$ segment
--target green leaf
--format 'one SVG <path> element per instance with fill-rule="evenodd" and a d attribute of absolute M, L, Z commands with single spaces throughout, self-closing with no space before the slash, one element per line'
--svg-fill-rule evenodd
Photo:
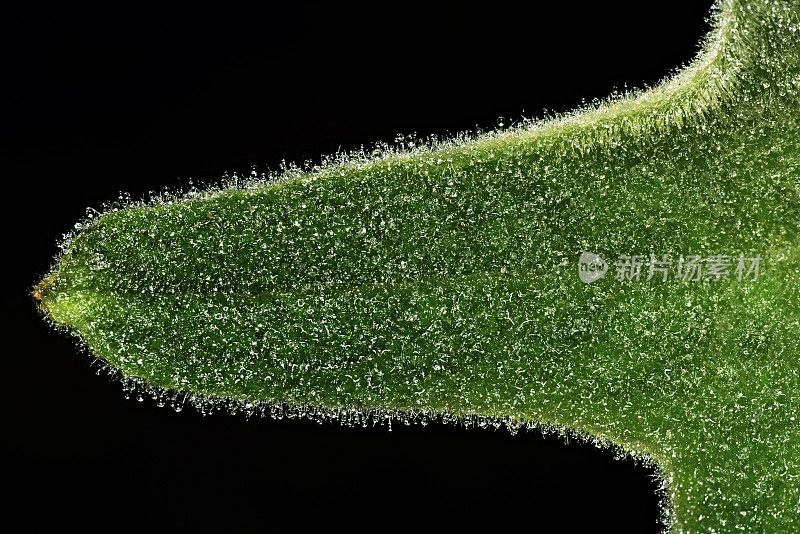
<path fill-rule="evenodd" d="M 313 417 L 383 416 L 397 414 L 534 425 L 571 433 L 656 463 L 666 489 L 665 513 L 677 531 L 799 532 L 800 528 L 800 333 L 800 5 L 794 0 L 723 1 L 715 13 L 715 28 L 694 63 L 659 86 L 562 117 L 489 134 L 333 161 L 321 168 L 290 173 L 280 179 L 110 210 L 79 225 L 51 273 L 33 293 L 50 320 L 74 333 L 89 350 L 124 377 L 151 388 L 251 409 L 287 406 Z M 760 257 L 760 276 L 699 281 L 661 280 L 618 281 L 610 275 L 585 285 L 578 277 L 578 257 L 587 250 L 613 263 L 622 255 L 731 256 Z"/>

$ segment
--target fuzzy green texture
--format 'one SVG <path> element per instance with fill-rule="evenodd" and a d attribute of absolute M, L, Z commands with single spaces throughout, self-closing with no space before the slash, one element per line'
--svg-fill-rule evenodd
<path fill-rule="evenodd" d="M 659 86 L 559 118 L 501 132 L 338 161 L 272 182 L 191 194 L 171 200 L 110 210 L 84 224 L 70 237 L 52 273 L 35 289 L 43 310 L 57 324 L 71 330 L 93 354 L 126 376 L 156 388 L 236 401 L 348 410 L 481 416 L 565 428 L 655 461 L 665 478 L 672 528 L 688 532 L 800 532 L 800 43 L 800 3 L 786 0 L 731 0 L 716 6 L 714 29 L 694 63 Z M 587 286 L 577 276 L 577 256 L 586 249 L 613 261 L 621 254 L 762 255 L 760 279 L 692 282 L 659 279 L 621 282 L 610 276 Z"/>

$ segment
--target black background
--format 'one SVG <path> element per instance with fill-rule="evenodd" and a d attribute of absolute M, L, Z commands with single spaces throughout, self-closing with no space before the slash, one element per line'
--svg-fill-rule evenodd
<path fill-rule="evenodd" d="M 710 1 L 603 3 L 551 6 L 490 3 L 482 6 L 385 3 L 352 7 L 312 4 L 293 7 L 175 6 L 148 7 L 113 3 L 11 6 L 2 18 L 1 120 L 5 239 L 3 300 L 7 346 L 3 356 L 3 482 L 12 497 L 4 507 L 31 529 L 44 523 L 113 528 L 270 528 L 288 520 L 299 526 L 312 521 L 376 527 L 485 524 L 501 528 L 557 527 L 572 532 L 607 526 L 616 530 L 658 531 L 655 485 L 648 470 L 612 459 L 610 453 L 529 432 L 517 436 L 438 425 L 353 430 L 309 421 L 247 420 L 240 416 L 180 413 L 123 397 L 120 385 L 100 375 L 67 337 L 51 331 L 37 314 L 28 290 L 48 270 L 60 236 L 84 215 L 86 206 L 99 207 L 124 191 L 139 199 L 151 190 L 217 182 L 224 173 L 276 170 L 282 161 L 299 162 L 412 133 L 441 135 L 569 109 L 617 89 L 653 84 L 693 58 L 706 31 Z"/>

